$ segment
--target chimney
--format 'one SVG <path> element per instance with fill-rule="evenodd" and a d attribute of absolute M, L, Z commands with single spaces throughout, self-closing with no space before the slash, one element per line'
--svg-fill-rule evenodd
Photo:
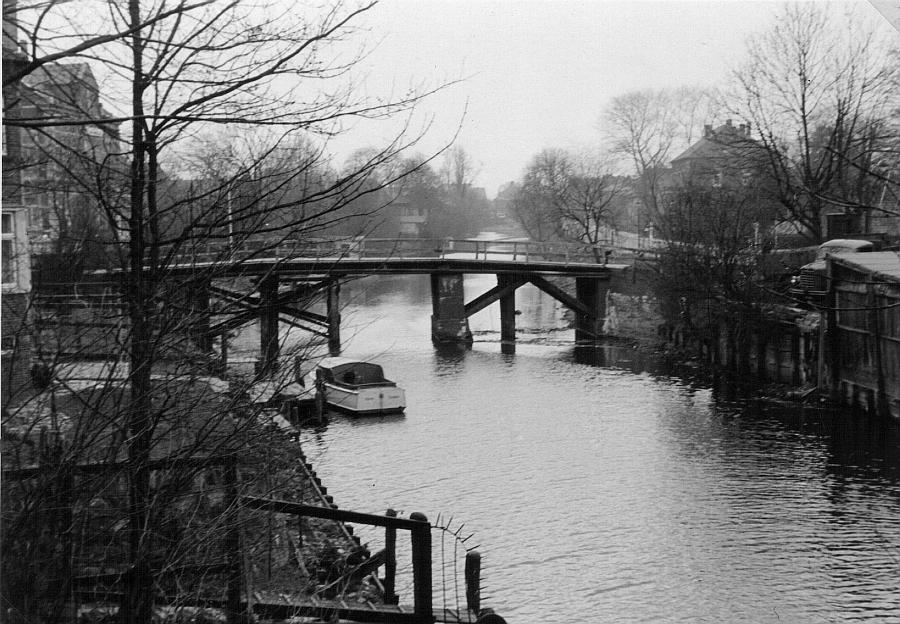
<path fill-rule="evenodd" d="M 730 128 L 732 127 L 732 121 L 731 119 L 727 119 L 726 122 L 726 126 Z"/>
<path fill-rule="evenodd" d="M 704 138 L 709 138 L 712 134 L 712 125 L 708 124 L 707 124 L 705 125 L 704 126 Z"/>
<path fill-rule="evenodd" d="M 750 137 L 751 133 L 751 124 L 749 123 L 748 122 L 745 126 L 745 133 L 747 137 Z"/>
<path fill-rule="evenodd" d="M 738 126 L 739 130 L 739 134 L 744 135 L 746 134 L 746 125 L 742 123 Z"/>

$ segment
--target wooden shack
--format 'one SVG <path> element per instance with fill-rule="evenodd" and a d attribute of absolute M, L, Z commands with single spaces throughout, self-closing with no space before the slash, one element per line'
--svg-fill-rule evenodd
<path fill-rule="evenodd" d="M 826 373 L 821 381 L 834 399 L 880 414 L 900 418 L 900 255 L 896 252 L 849 253 L 828 258 L 829 284 L 830 282 L 826 319 L 825 347 L 822 351 L 823 362 Z"/>

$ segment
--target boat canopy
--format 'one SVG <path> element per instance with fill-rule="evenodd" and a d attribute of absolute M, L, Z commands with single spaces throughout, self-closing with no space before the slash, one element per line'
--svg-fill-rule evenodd
<path fill-rule="evenodd" d="M 382 367 L 376 364 L 339 358 L 330 358 L 322 361 L 319 365 L 326 380 L 344 384 L 357 386 L 375 384 L 386 385 L 394 383 L 385 378 Z"/>

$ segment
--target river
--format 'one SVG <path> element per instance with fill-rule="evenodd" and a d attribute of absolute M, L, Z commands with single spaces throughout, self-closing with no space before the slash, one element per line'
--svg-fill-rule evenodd
<path fill-rule="evenodd" d="M 374 513 L 419 511 L 472 537 L 483 557 L 484 603 L 513 624 L 695 622 L 900 622 L 900 427 L 844 414 L 757 402 L 693 375 L 676 374 L 652 358 L 628 348 L 606 347 L 577 357 L 559 305 L 530 287 L 517 293 L 518 327 L 553 329 L 523 333 L 514 354 L 502 353 L 496 305 L 470 319 L 476 340 L 471 349 L 436 349 L 430 340 L 430 295 L 427 276 L 367 278 L 343 287 L 343 355 L 376 361 L 407 391 L 408 407 L 405 415 L 355 419 L 335 413 L 323 428 L 303 430 L 300 443 L 341 508 Z M 491 276 L 466 276 L 467 301 L 494 285 Z M 435 583 L 454 596 L 465 592 L 436 570 Z M 452 547 L 436 535 L 435 551 Z M 379 533 L 362 535 L 380 543 Z"/>

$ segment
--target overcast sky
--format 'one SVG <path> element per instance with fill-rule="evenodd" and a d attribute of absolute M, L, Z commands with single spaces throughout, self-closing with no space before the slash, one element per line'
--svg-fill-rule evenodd
<path fill-rule="evenodd" d="M 463 125 L 458 141 L 481 165 L 477 182 L 492 197 L 502 183 L 519 178 L 530 157 L 545 147 L 575 148 L 598 143 L 601 110 L 611 98 L 631 90 L 652 87 L 700 86 L 718 84 L 742 53 L 745 36 L 766 27 L 780 6 L 775 1 L 711 0 L 690 1 L 545 0 L 383 0 L 365 18 L 371 44 L 378 45 L 365 62 L 370 90 L 378 93 L 390 85 L 397 93 L 418 81 L 463 80 L 431 100 L 420 109 L 435 116 L 423 152 L 451 138 L 461 118 Z M 368 128 L 346 138 L 358 146 L 373 136 Z M 862 10 L 879 15 L 868 2 L 860 2 Z"/>

